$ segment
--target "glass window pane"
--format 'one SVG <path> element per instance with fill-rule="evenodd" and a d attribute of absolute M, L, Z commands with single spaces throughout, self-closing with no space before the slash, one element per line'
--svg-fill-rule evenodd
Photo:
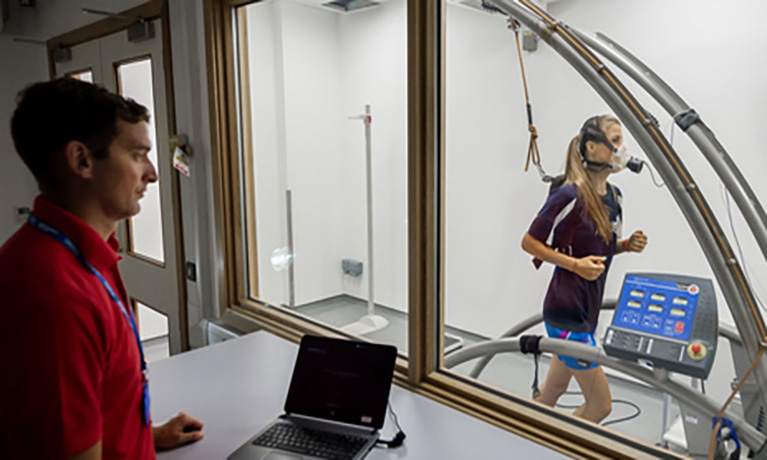
<path fill-rule="evenodd" d="M 149 362 L 164 358 L 169 356 L 168 320 L 167 316 L 148 306 L 138 301 L 134 301 L 134 309 L 136 316 L 139 331 L 139 335 L 143 346 L 146 360 Z"/>
<path fill-rule="evenodd" d="M 164 262 L 164 256 L 162 218 L 162 211 L 160 201 L 160 183 L 162 179 L 158 177 L 158 182 L 149 185 L 144 197 L 140 202 L 141 210 L 138 214 L 130 219 L 129 248 L 132 252 L 162 263 Z M 150 136 L 153 147 L 149 154 L 150 161 L 157 167 L 156 123 L 154 97 L 152 82 L 152 63 L 150 58 L 121 64 L 116 67 L 120 94 L 134 100 L 148 108 L 150 112 Z"/>
<path fill-rule="evenodd" d="M 350 11 L 299 1 L 258 2 L 239 9 L 239 39 L 240 76 L 244 164 L 248 165 L 246 184 L 254 200 L 246 211 L 253 219 L 247 250 L 258 256 L 247 268 L 258 276 L 251 276 L 250 295 L 353 334 L 396 345 L 402 354 L 407 352 L 407 216 L 406 4 L 404 0 L 384 2 Z"/>
<path fill-rule="evenodd" d="M 89 69 L 81 71 L 74 72 L 67 74 L 68 77 L 83 81 L 90 82 L 88 83 L 93 83 L 93 72 Z"/>
<path fill-rule="evenodd" d="M 612 323 L 643 329 L 654 345 L 647 353 L 661 353 L 659 337 L 670 337 L 690 346 L 672 348 L 680 359 L 704 360 L 701 350 L 714 351 L 688 340 L 692 307 L 685 296 L 653 294 L 642 303 L 629 297 L 621 311 L 585 309 L 582 277 L 545 261 L 538 269 L 520 245 L 535 219 L 550 196 L 550 183 L 544 183 L 533 165 L 524 172 L 530 138 L 524 89 L 515 37 L 504 15 L 470 6 L 471 2 L 448 1 L 445 5 L 445 60 L 439 80 L 444 81 L 444 167 L 442 200 L 444 247 L 442 255 L 444 329 L 464 339 L 462 348 L 511 335 L 561 336 L 558 331 L 545 331 L 542 316 L 545 304 L 548 322 L 568 333 L 592 332 L 597 346 L 604 348 Z M 726 147 L 758 196 L 765 196 L 764 156 L 740 154 L 758 143 L 766 115 L 761 105 L 767 92 L 763 84 L 767 69 L 747 54 L 731 53 L 732 49 L 765 42 L 766 33 L 743 38 L 730 33 L 727 40 L 711 36 L 704 24 L 715 17 L 718 22 L 738 21 L 738 15 L 724 7 L 692 14 L 686 1 L 664 10 L 662 19 L 646 1 L 602 2 L 574 1 L 546 3 L 546 11 L 556 20 L 585 32 L 600 31 L 642 60 L 698 111 L 705 103 L 711 128 Z M 719 323 L 732 324 L 732 317 L 701 247 L 667 187 L 656 187 L 648 169 L 654 168 L 623 122 L 621 142 L 637 157 L 647 162 L 641 174 L 614 170 L 607 180 L 622 191 L 622 220 L 613 227 L 620 242 L 639 229 L 649 236 L 648 248 L 641 254 L 615 254 L 604 282 L 604 301 L 619 299 L 626 273 L 668 273 L 714 280 L 711 298 L 717 298 Z M 563 175 L 570 144 L 590 116 L 615 113 L 571 65 L 543 41 L 526 36 L 523 26 L 519 38 L 529 50 L 522 53 L 543 167 L 550 176 Z M 652 445 L 673 443 L 674 429 L 698 418 L 654 384 L 647 384 L 609 366 L 602 366 L 612 402 L 612 411 L 603 421 L 612 429 Z M 724 232 L 748 234 L 743 221 L 728 215 L 735 202 L 723 195 L 723 185 L 694 143 L 675 124 L 671 115 L 601 54 L 596 54 L 652 116 L 705 196 Z M 496 356 L 484 367 L 477 358 L 449 368 L 518 397 L 529 398 L 537 366 L 539 386 L 561 367 L 557 357 L 545 352 L 537 365 L 530 354 L 507 352 Z M 582 194 L 568 215 L 567 202 L 549 202 L 537 241 L 557 248 L 560 256 L 607 255 L 583 243 L 593 239 L 593 232 L 577 233 L 571 229 L 582 219 Z M 719 344 L 713 369 L 704 382 L 684 373 L 683 365 L 672 367 L 674 378 L 720 405 L 728 398 L 740 358 Z M 582 416 L 582 392 L 595 388 L 588 381 L 583 389 L 564 367 L 558 390 L 569 390 L 558 399 L 556 409 Z M 765 289 L 758 284 L 766 272 L 754 240 L 737 242 L 731 238 L 732 249 L 744 244 L 745 268 L 751 269 L 757 295 Z M 649 20 L 657 30 L 671 30 L 681 21 L 692 25 L 676 37 L 672 52 L 662 37 L 641 34 Z M 570 165 L 582 165 L 581 152 L 571 148 Z M 609 161 L 610 150 L 597 140 L 595 148 Z M 709 71 L 711 54 L 722 58 L 714 72 Z M 727 117 L 733 113 L 750 114 L 743 123 Z M 598 191 L 609 201 L 613 190 L 608 186 Z M 747 402 L 751 423 L 759 418 Z M 735 80 L 739 88 L 722 93 Z M 604 384 L 596 395 L 607 395 Z M 447 361 L 458 352 L 444 353 Z M 636 414 L 633 419 L 611 423 Z M 554 404 L 555 397 L 541 402 Z M 592 311 L 599 321 L 587 317 Z"/>

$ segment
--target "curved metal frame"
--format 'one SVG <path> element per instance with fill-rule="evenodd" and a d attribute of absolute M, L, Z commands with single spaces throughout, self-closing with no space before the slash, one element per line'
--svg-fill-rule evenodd
<path fill-rule="evenodd" d="M 667 84 L 641 61 L 620 45 L 600 32 L 595 38 L 572 27 L 568 27 L 575 35 L 626 73 L 652 96 L 677 122 L 707 159 L 733 198 L 742 213 L 762 252 L 763 256 L 767 261 L 767 216 L 757 197 L 733 160 L 708 127 L 699 116 L 694 117 L 695 121 L 688 126 L 679 120 L 693 109 Z"/>
<path fill-rule="evenodd" d="M 600 345 L 596 347 L 576 342 L 545 338 L 540 339 L 539 348 L 541 352 L 545 352 L 570 356 L 610 367 L 656 387 L 667 393 L 701 414 L 710 417 L 714 417 L 720 409 L 720 404 L 712 399 L 696 391 L 686 384 L 679 383 L 670 379 L 667 372 L 655 373 L 651 370 L 634 363 L 611 357 L 606 354 Z M 451 354 L 445 358 L 445 366 L 451 368 L 469 360 L 492 354 L 521 351 L 519 339 L 506 338 L 479 343 L 465 348 L 459 353 Z M 754 451 L 759 451 L 764 444 L 765 436 L 748 423 L 742 416 L 729 409 L 725 413 L 726 417 L 732 420 L 741 441 Z"/>

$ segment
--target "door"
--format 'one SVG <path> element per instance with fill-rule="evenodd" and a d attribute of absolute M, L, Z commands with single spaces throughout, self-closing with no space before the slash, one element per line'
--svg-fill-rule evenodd
<path fill-rule="evenodd" d="M 121 245 L 122 259 L 120 269 L 139 322 L 140 335 L 145 344 L 160 346 L 147 351 L 148 359 L 164 355 L 161 350 L 165 345 L 173 355 L 183 348 L 182 333 L 180 284 L 176 224 L 173 194 L 173 171 L 169 149 L 168 114 L 162 46 L 162 25 L 159 19 L 152 21 L 155 37 L 135 42 L 129 41 L 125 30 L 72 47 L 71 60 L 56 64 L 56 76 L 70 76 L 99 84 L 114 92 L 133 99 L 147 107 L 151 113 L 150 129 L 153 145 L 150 157 L 158 172 L 159 182 L 150 185 L 141 204 L 141 212 L 118 226 L 117 235 Z"/>

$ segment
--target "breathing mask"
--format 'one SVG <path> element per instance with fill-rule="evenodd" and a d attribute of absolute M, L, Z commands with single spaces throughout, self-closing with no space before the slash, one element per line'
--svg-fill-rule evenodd
<path fill-rule="evenodd" d="M 614 172 L 618 172 L 626 168 L 635 173 L 641 172 L 644 162 L 640 159 L 629 155 L 628 150 L 625 143 L 616 149 L 613 149 L 613 153 L 611 158 L 610 169 Z"/>
<path fill-rule="evenodd" d="M 599 172 L 609 168 L 615 173 L 627 168 L 635 173 L 639 173 L 643 166 L 643 160 L 630 156 L 624 143 L 618 149 L 606 138 L 599 125 L 599 116 L 595 116 L 590 118 L 586 121 L 581 129 L 581 139 L 579 148 L 584 166 L 588 169 L 595 172 Z M 610 163 L 602 162 L 596 162 L 588 159 L 586 153 L 586 144 L 588 141 L 597 142 L 606 146 L 613 152 Z"/>

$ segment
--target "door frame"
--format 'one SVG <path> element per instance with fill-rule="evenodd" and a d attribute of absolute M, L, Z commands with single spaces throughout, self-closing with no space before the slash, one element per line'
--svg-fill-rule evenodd
<path fill-rule="evenodd" d="M 49 72 L 50 79 L 56 78 L 54 55 L 56 50 L 81 44 L 123 31 L 135 22 L 131 17 L 140 17 L 146 20 L 159 19 L 161 23 L 162 57 L 165 80 L 168 132 L 170 137 L 177 133 L 171 50 L 170 20 L 168 0 L 152 0 L 148 2 L 118 13 L 119 17 L 109 17 L 52 38 L 46 41 Z M 176 259 L 178 286 L 180 338 L 181 352 L 190 350 L 188 323 L 187 300 L 184 251 L 180 193 L 178 174 L 171 173 L 171 186 L 173 209 L 174 232 L 173 237 L 176 248 Z"/>

